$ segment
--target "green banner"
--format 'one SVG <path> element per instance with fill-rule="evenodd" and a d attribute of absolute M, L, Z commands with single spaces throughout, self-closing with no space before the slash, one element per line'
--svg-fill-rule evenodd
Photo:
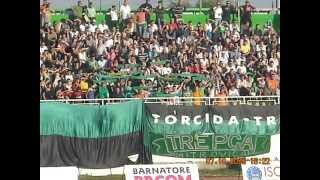
<path fill-rule="evenodd" d="M 151 134 L 152 144 L 152 154 L 157 155 L 174 157 L 183 158 L 196 158 L 219 157 L 241 157 L 252 156 L 260 154 L 268 153 L 270 150 L 270 136 L 266 135 L 231 135 L 225 134 L 221 135 L 211 134 L 187 134 L 183 135 L 179 134 Z"/>

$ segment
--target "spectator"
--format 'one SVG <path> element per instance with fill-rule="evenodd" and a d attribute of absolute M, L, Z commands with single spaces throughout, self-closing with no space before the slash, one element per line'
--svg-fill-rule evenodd
<path fill-rule="evenodd" d="M 141 38 L 143 36 L 144 32 L 145 25 L 146 21 L 146 12 L 141 8 L 140 8 L 136 15 L 137 29 L 138 34 Z"/>
<path fill-rule="evenodd" d="M 91 23 L 93 20 L 96 20 L 96 11 L 94 7 L 93 6 L 93 2 L 89 2 L 87 10 L 87 15 L 90 20 Z"/>
<path fill-rule="evenodd" d="M 128 25 L 129 21 L 129 20 L 131 17 L 131 9 L 128 3 L 128 0 L 124 0 L 124 2 L 122 6 L 121 4 L 120 11 L 120 16 L 122 20 L 122 29 L 126 26 Z"/>
<path fill-rule="evenodd" d="M 223 10 L 221 6 L 220 2 L 217 2 L 217 5 L 213 8 L 214 14 L 214 19 L 216 23 L 216 25 L 220 24 L 220 23 L 222 19 Z"/>
<path fill-rule="evenodd" d="M 222 88 L 219 93 L 220 94 L 217 94 L 218 99 L 217 100 L 217 105 L 220 106 L 226 106 L 228 105 L 227 98 L 228 94 L 226 89 L 223 87 Z"/>
<path fill-rule="evenodd" d="M 81 0 L 80 0 L 76 3 L 78 4 L 74 6 L 72 10 L 74 19 L 78 19 L 82 20 L 83 16 L 84 8 Z"/>
<path fill-rule="evenodd" d="M 96 97 L 95 92 L 96 94 L 95 90 L 95 86 L 91 87 L 88 89 L 88 91 L 86 97 L 88 99 L 95 99 L 95 95 Z"/>
<path fill-rule="evenodd" d="M 255 7 L 250 4 L 249 0 L 246 0 L 245 3 L 245 5 L 240 8 L 241 12 L 240 10 L 241 14 L 241 24 L 245 24 L 249 23 L 249 25 L 251 28 L 252 24 L 251 14 L 254 9 L 256 9 Z"/>
<path fill-rule="evenodd" d="M 229 24 L 231 23 L 230 18 L 231 18 L 231 14 L 233 14 L 235 10 L 234 11 L 234 7 L 230 4 L 230 1 L 226 1 L 226 5 L 222 6 L 222 21 L 225 21 L 229 23 Z"/>
<path fill-rule="evenodd" d="M 270 79 L 267 80 L 267 84 L 269 89 L 270 89 L 271 93 L 271 95 L 276 95 L 277 90 L 279 86 L 279 83 L 277 79 L 275 79 L 275 73 L 271 72 L 271 74 Z"/>
<path fill-rule="evenodd" d="M 248 96 L 249 94 L 249 87 L 250 89 L 249 83 L 246 76 L 242 74 L 241 73 L 240 78 L 237 83 L 237 88 L 241 91 L 239 92 L 240 96 Z"/>
<path fill-rule="evenodd" d="M 87 81 L 85 77 L 82 77 L 81 80 L 80 85 L 80 89 L 82 94 L 86 94 L 88 92 L 89 86 Z"/>
<path fill-rule="evenodd" d="M 146 0 L 145 3 L 140 6 L 139 9 L 143 9 L 146 14 L 145 17 L 146 15 L 146 20 L 147 24 L 150 24 L 150 15 L 152 10 L 152 6 L 149 2 L 149 0 Z"/>
<path fill-rule="evenodd" d="M 112 5 L 112 7 L 110 11 L 111 23 L 111 29 L 116 28 L 117 28 L 118 24 L 118 13 L 116 9 L 116 6 L 114 5 Z"/>
<path fill-rule="evenodd" d="M 172 8 L 171 9 L 171 15 L 170 19 L 174 19 L 175 22 L 178 22 L 182 20 L 182 14 L 184 10 L 184 7 L 182 5 L 181 0 L 178 0 L 177 5 Z"/>
<path fill-rule="evenodd" d="M 199 106 L 201 106 L 201 97 L 203 97 L 203 93 L 202 95 L 199 85 L 200 84 L 195 84 L 195 87 L 193 92 L 192 95 L 194 98 L 194 105 Z"/>
<path fill-rule="evenodd" d="M 50 4 L 51 3 L 47 2 L 47 0 L 44 0 L 42 5 L 40 7 L 40 27 L 42 27 L 46 24 L 50 26 L 51 24 L 51 14 L 52 10 L 50 8 Z"/>
<path fill-rule="evenodd" d="M 154 11 L 156 15 L 156 22 L 158 26 L 158 29 L 161 29 L 164 22 L 164 8 L 162 6 L 162 1 L 159 0 L 158 2 L 158 6 L 156 7 Z"/>
<path fill-rule="evenodd" d="M 235 86 L 231 86 L 231 89 L 230 87 L 228 95 L 231 96 L 240 96 L 239 93 L 238 89 L 235 88 Z"/>
<path fill-rule="evenodd" d="M 109 98 L 110 96 L 109 95 L 109 91 L 106 85 L 106 83 L 102 83 L 102 86 L 100 86 L 99 91 L 99 98 L 104 99 L 105 98 Z"/>

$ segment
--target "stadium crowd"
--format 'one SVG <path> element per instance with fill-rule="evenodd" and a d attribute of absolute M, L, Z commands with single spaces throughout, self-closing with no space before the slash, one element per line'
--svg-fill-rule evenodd
<path fill-rule="evenodd" d="M 72 13 L 68 19 L 63 19 L 58 22 L 51 22 L 51 11 L 50 4 L 45 0 L 40 7 L 40 96 L 42 100 L 53 99 L 79 99 L 147 97 L 197 97 L 238 96 L 257 96 L 280 95 L 280 35 L 269 25 L 258 25 L 252 28 L 251 15 L 254 8 L 248 1 L 241 8 L 241 26 L 230 18 L 236 8 L 227 1 L 224 5 L 217 3 L 212 9 L 212 13 L 206 23 L 193 25 L 193 22 L 183 22 L 179 4 L 172 10 L 171 22 L 165 22 L 164 17 L 165 11 L 160 1 L 154 9 L 147 1 L 133 14 L 127 0 L 124 1 L 120 8 L 112 6 L 106 15 L 108 20 L 97 25 L 96 21 L 96 11 L 92 2 L 86 6 L 80 0 L 72 9 Z M 150 18 L 152 14 L 156 15 L 155 19 Z"/>

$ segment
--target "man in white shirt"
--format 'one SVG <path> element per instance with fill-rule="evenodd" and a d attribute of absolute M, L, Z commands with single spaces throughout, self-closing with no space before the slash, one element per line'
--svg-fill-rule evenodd
<path fill-rule="evenodd" d="M 266 45 L 264 45 L 263 41 L 260 41 L 260 43 L 256 45 L 256 47 L 257 57 L 260 58 L 263 56 L 264 56 L 268 55 L 266 53 Z"/>
<path fill-rule="evenodd" d="M 270 61 L 267 67 L 267 71 L 270 72 L 270 71 L 277 72 L 277 66 L 274 65 L 273 61 Z"/>
<path fill-rule="evenodd" d="M 205 30 L 207 39 L 211 39 L 212 37 L 212 28 L 211 21 L 210 21 L 206 23 L 205 26 Z"/>
<path fill-rule="evenodd" d="M 106 38 L 108 39 L 106 40 L 105 44 L 107 48 L 111 48 L 113 46 L 113 42 L 114 42 L 112 38 L 108 35 Z"/>
<path fill-rule="evenodd" d="M 96 19 L 96 11 L 94 7 L 92 5 L 94 4 L 91 2 L 90 1 L 87 9 L 87 14 L 90 20 L 90 22 L 91 22 Z"/>
<path fill-rule="evenodd" d="M 151 28 L 153 34 L 155 32 L 158 31 L 158 27 L 154 22 L 153 20 L 151 23 Z"/>
<path fill-rule="evenodd" d="M 113 27 L 117 27 L 118 19 L 118 13 L 116 9 L 116 6 L 114 5 L 112 5 L 112 7 L 110 11 L 111 23 L 111 30 Z"/>
<path fill-rule="evenodd" d="M 99 60 L 98 61 L 99 68 L 104 68 L 106 63 L 108 62 L 103 58 Z"/>
<path fill-rule="evenodd" d="M 104 20 L 102 23 L 98 25 L 98 29 L 102 32 L 106 31 L 104 30 L 109 30 L 109 27 L 108 26 L 105 22 Z"/>
<path fill-rule="evenodd" d="M 172 70 L 172 69 L 168 63 L 167 66 L 162 69 L 162 75 L 167 75 L 171 74 Z"/>
<path fill-rule="evenodd" d="M 131 9 L 128 3 L 128 0 L 124 0 L 124 2 L 122 6 L 121 4 L 120 11 L 120 15 L 124 24 L 124 26 L 128 24 L 129 20 L 131 17 Z"/>
<path fill-rule="evenodd" d="M 169 66 L 169 64 L 165 67 L 162 66 L 164 65 L 160 65 L 160 66 L 161 67 L 155 66 L 160 75 L 164 75 L 171 74 L 172 70 Z"/>
<path fill-rule="evenodd" d="M 232 86 L 229 90 L 229 94 L 228 92 L 229 96 L 240 96 L 238 89 L 235 88 L 235 86 Z"/>
<path fill-rule="evenodd" d="M 93 20 L 91 24 L 89 26 L 89 32 L 94 33 L 96 30 L 97 26 L 95 20 Z"/>
<path fill-rule="evenodd" d="M 213 8 L 214 12 L 214 16 L 216 24 L 216 25 L 219 24 L 220 24 L 222 17 L 223 10 L 222 9 L 220 2 L 218 2 L 216 7 Z"/>
<path fill-rule="evenodd" d="M 241 78 L 237 80 L 237 87 L 238 89 L 243 88 L 249 88 L 249 84 L 245 77 L 245 75 L 241 74 L 240 77 Z"/>
<path fill-rule="evenodd" d="M 237 67 L 237 71 L 241 74 L 246 74 L 247 72 L 246 66 L 245 66 L 243 61 L 241 61 L 240 66 Z"/>
<path fill-rule="evenodd" d="M 40 51 L 41 55 L 45 50 L 48 50 L 47 45 L 46 47 L 44 42 L 42 42 L 40 47 Z"/>
<path fill-rule="evenodd" d="M 86 28 L 84 24 L 82 22 L 79 26 L 79 28 L 81 32 L 85 32 L 85 28 Z"/>

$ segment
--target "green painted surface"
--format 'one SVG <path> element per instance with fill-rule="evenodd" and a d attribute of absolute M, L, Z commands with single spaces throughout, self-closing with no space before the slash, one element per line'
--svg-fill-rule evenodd
<path fill-rule="evenodd" d="M 272 23 L 275 30 L 279 32 L 280 30 L 280 15 L 266 14 L 253 14 L 252 19 L 254 28 L 256 26 L 256 24 L 263 25 L 267 24 L 269 20 Z M 193 25 L 196 25 L 198 22 L 203 23 L 208 19 L 208 17 L 207 13 L 199 13 L 201 12 L 196 13 L 188 12 L 190 13 L 185 13 L 183 14 L 183 18 L 184 22 L 192 21 Z M 69 18 L 68 17 L 67 15 L 62 13 L 59 13 L 52 16 L 52 21 L 59 21 L 64 18 L 65 19 Z M 110 17 L 105 18 L 105 15 L 101 13 L 100 12 L 97 16 L 97 20 L 96 18 L 98 24 L 105 20 L 107 20 L 107 25 Z M 165 22 L 169 22 L 170 20 L 168 13 L 166 13 L 165 16 Z M 154 13 L 151 17 L 152 20 L 156 19 Z M 237 17 L 235 20 L 237 21 Z"/>

